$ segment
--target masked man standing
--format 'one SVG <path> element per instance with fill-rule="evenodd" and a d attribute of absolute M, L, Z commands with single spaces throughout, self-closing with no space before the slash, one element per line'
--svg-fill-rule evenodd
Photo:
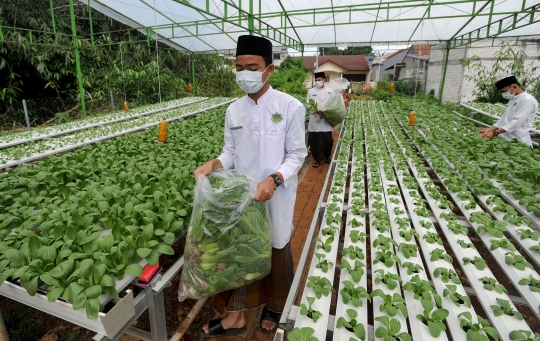
<path fill-rule="evenodd" d="M 312 155 L 315 161 L 313 167 L 318 168 L 324 160 L 329 164 L 331 155 L 333 143 L 332 133 L 333 127 L 322 115 L 321 111 L 319 110 L 311 114 L 308 125 L 309 137 L 309 143 Z M 309 90 L 307 96 L 307 100 L 313 99 L 317 104 L 318 107 L 324 104 L 329 97 L 333 94 L 334 90 L 325 86 L 325 76 L 324 72 L 314 72 L 315 80 L 315 87 Z"/>
<path fill-rule="evenodd" d="M 496 123 L 491 127 L 486 129 L 482 129 L 478 132 L 483 136 L 490 139 L 499 135 L 509 140 L 515 138 L 532 147 L 532 141 L 529 132 L 533 127 L 534 122 L 538 106 L 537 100 L 531 95 L 522 89 L 515 76 L 510 76 L 499 81 L 495 84 L 504 99 L 509 100 L 506 111 Z"/>
<path fill-rule="evenodd" d="M 201 329 L 202 337 L 217 337 L 244 333 L 246 329 L 244 310 L 266 304 L 262 314 L 259 328 L 262 333 L 271 333 L 275 331 L 293 279 L 293 265 L 290 240 L 293 229 L 293 217 L 298 181 L 298 173 L 307 154 L 304 123 L 305 108 L 299 101 L 284 93 L 274 90 L 267 82 L 274 69 L 272 62 L 272 45 L 270 41 L 261 37 L 245 35 L 238 38 L 236 57 L 236 82 L 246 95 L 230 105 L 226 113 L 224 140 L 225 144 L 223 152 L 217 159 L 210 160 L 193 172 L 196 180 L 199 174 L 210 175 L 212 171 L 221 168 L 228 169 L 233 168 L 259 181 L 256 193 L 252 200 L 268 203 L 271 225 L 273 233 L 272 269 L 270 274 L 264 278 L 244 287 L 219 294 L 215 297 L 215 308 L 219 312 L 229 311 L 228 315 L 222 319 L 212 320 Z"/>

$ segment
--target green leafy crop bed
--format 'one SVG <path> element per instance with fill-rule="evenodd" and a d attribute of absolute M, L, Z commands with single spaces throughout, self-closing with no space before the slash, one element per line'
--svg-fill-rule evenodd
<path fill-rule="evenodd" d="M 0 174 L 0 284 L 7 280 L 18 283 L 32 296 L 39 290 L 45 291 L 50 302 L 60 298 L 72 302 L 74 310 L 85 306 L 88 318 L 94 319 L 102 308 L 98 297 L 103 294 L 117 298 L 115 283 L 125 275 L 140 276 L 142 269 L 138 264 L 143 258 L 151 264 L 157 263 L 159 253 L 172 254 L 171 243 L 184 232 L 191 212 L 194 181 L 191 172 L 203 162 L 218 155 L 222 150 L 225 106 L 190 119 L 169 124 L 167 144 L 155 143 L 158 127 L 85 147 L 59 157 L 51 157 Z"/>

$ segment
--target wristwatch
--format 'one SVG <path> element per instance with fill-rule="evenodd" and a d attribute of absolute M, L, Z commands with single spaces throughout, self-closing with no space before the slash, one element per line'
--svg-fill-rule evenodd
<path fill-rule="evenodd" d="M 499 133 L 497 131 L 497 129 L 493 131 L 493 136 L 495 137 L 499 136 Z"/>
<path fill-rule="evenodd" d="M 282 184 L 282 181 L 280 177 L 278 177 L 280 176 L 276 174 L 272 174 L 269 176 L 273 178 L 277 188 L 278 187 Z"/>

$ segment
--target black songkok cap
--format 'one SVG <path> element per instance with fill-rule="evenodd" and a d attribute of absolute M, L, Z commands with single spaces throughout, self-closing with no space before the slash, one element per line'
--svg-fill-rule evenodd
<path fill-rule="evenodd" d="M 314 75 L 315 78 L 325 78 L 325 73 L 323 72 L 315 72 Z"/>
<path fill-rule="evenodd" d="M 257 36 L 243 35 L 238 37 L 237 45 L 236 56 L 245 55 L 256 55 L 264 57 L 272 60 L 272 45 L 271 41 L 265 38 Z"/>
<path fill-rule="evenodd" d="M 503 88 L 513 84 L 519 84 L 515 76 L 511 76 L 502 79 L 495 83 L 496 86 L 498 90 L 504 89 Z"/>

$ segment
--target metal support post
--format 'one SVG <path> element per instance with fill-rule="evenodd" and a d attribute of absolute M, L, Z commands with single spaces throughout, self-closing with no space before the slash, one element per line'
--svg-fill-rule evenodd
<path fill-rule="evenodd" d="M 152 336 L 152 340 L 157 341 L 167 341 L 166 320 L 164 302 L 164 297 L 163 290 L 155 294 L 151 286 L 150 286 L 144 290 L 146 290 L 147 299 L 148 303 L 148 308 L 151 331 Z"/>
<path fill-rule="evenodd" d="M 191 55 L 191 68 L 192 76 L 191 74 L 192 82 L 192 92 L 195 97 L 196 92 L 195 77 L 195 61 L 193 55 Z"/>
<path fill-rule="evenodd" d="M 88 9 L 89 21 L 90 31 L 91 45 L 94 46 L 94 34 L 93 30 L 92 15 L 91 9 L 90 0 L 88 0 L 88 6 L 87 4 Z"/>
<path fill-rule="evenodd" d="M 24 110 L 26 123 L 27 125 L 28 130 L 30 130 L 30 124 L 29 117 L 27 109 L 26 101 L 23 98 L 22 102 Z"/>
<path fill-rule="evenodd" d="M 305 45 L 301 44 L 301 70 L 303 70 L 304 66 L 304 46 Z M 302 93 L 303 95 L 304 85 L 305 77 L 304 80 L 302 82 Z"/>
<path fill-rule="evenodd" d="M 253 0 L 249 0 L 249 8 L 248 25 L 249 35 L 253 35 L 254 31 L 254 24 L 253 5 Z"/>
<path fill-rule="evenodd" d="M 447 70 L 448 62 L 449 58 L 449 54 L 450 48 L 449 49 L 450 43 L 450 41 L 447 41 L 447 45 L 446 49 L 445 60 L 444 65 L 442 78 L 440 87 L 439 92 L 439 104 L 442 104 L 442 99 L 444 91 L 445 82 Z"/>
<path fill-rule="evenodd" d="M 69 0 L 70 12 L 72 31 L 74 50 L 76 67 L 77 71 L 77 76 L 79 89 L 80 97 L 82 111 L 82 115 L 85 119 L 86 117 L 85 95 L 84 91 L 82 75 L 80 64 L 79 47 L 78 39 L 77 37 L 75 20 L 74 11 L 73 0 Z"/>
<path fill-rule="evenodd" d="M 110 90 L 110 95 L 111 103 L 112 111 L 116 111 L 115 110 L 114 98 L 112 90 Z"/>

